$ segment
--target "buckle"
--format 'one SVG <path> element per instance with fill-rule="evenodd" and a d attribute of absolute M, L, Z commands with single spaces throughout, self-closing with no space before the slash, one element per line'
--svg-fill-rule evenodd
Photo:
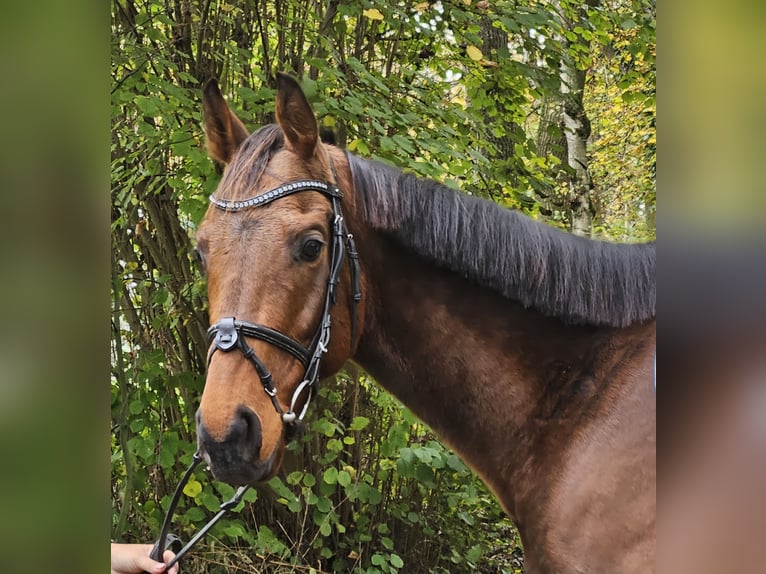
<path fill-rule="evenodd" d="M 226 317 L 221 319 L 216 326 L 217 329 L 214 342 L 217 348 L 223 351 L 229 351 L 236 345 L 238 336 L 234 317 Z"/>

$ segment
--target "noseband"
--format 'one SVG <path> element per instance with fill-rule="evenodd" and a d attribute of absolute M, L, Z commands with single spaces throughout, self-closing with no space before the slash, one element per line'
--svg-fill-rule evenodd
<path fill-rule="evenodd" d="M 352 287 L 353 299 L 351 305 L 352 323 L 350 345 L 355 344 L 357 327 L 357 305 L 361 299 L 358 257 L 353 237 L 347 230 L 339 203 L 343 195 L 338 187 L 318 180 L 300 180 L 283 185 L 249 199 L 237 201 L 223 200 L 210 196 L 212 206 L 227 212 L 235 212 L 267 205 L 277 200 L 293 194 L 308 191 L 320 192 L 330 200 L 333 211 L 331 249 L 328 278 L 322 315 L 310 345 L 306 347 L 294 339 L 272 328 L 232 317 L 224 317 L 209 328 L 207 332 L 210 349 L 207 361 L 209 365 L 216 351 L 228 352 L 237 349 L 252 363 L 265 391 L 287 428 L 286 435 L 294 435 L 298 423 L 304 418 L 318 382 L 321 358 L 328 350 L 331 327 L 331 310 L 337 299 L 337 289 L 343 261 L 348 256 Z M 283 410 L 277 398 L 277 390 L 272 381 L 271 373 L 247 342 L 246 337 L 262 340 L 281 349 L 299 361 L 304 368 L 303 380 L 295 389 L 287 411 Z M 294 412 L 300 398 L 303 393 L 308 393 L 299 413 Z"/>

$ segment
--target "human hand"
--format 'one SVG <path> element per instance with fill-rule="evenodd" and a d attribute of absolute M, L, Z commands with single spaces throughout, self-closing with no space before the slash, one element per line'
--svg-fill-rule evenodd
<path fill-rule="evenodd" d="M 163 556 L 165 563 L 153 560 L 150 555 L 153 546 L 150 544 L 125 544 L 111 543 L 111 574 L 140 574 L 143 572 L 147 572 L 151 574 L 166 572 L 166 563 L 173 559 L 175 555 L 172 551 L 166 550 Z M 179 574 L 179 566 L 177 562 L 168 572 L 168 574 Z"/>

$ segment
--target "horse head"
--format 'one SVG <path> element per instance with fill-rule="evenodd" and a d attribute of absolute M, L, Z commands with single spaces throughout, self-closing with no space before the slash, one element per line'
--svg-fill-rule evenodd
<path fill-rule="evenodd" d="M 343 218 L 343 209 L 350 213 L 353 203 L 345 153 L 320 141 L 317 120 L 297 81 L 282 73 L 277 78 L 276 125 L 266 126 L 251 134 L 229 108 L 214 81 L 205 86 L 203 102 L 208 150 L 213 158 L 225 164 L 223 176 L 197 233 L 196 247 L 207 274 L 210 328 L 210 345 L 206 383 L 197 414 L 197 429 L 200 452 L 217 478 L 233 484 L 253 484 L 271 478 L 280 468 L 287 442 L 295 435 L 320 378 L 335 373 L 354 352 L 363 320 L 361 284 L 354 241 Z"/>

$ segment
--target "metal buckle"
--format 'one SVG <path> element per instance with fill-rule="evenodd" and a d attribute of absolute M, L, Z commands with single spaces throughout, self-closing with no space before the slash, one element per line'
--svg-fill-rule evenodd
<path fill-rule="evenodd" d="M 224 351 L 229 351 L 237 344 L 238 335 L 234 317 L 225 317 L 220 320 L 217 325 L 217 330 L 214 342 L 216 347 Z"/>

